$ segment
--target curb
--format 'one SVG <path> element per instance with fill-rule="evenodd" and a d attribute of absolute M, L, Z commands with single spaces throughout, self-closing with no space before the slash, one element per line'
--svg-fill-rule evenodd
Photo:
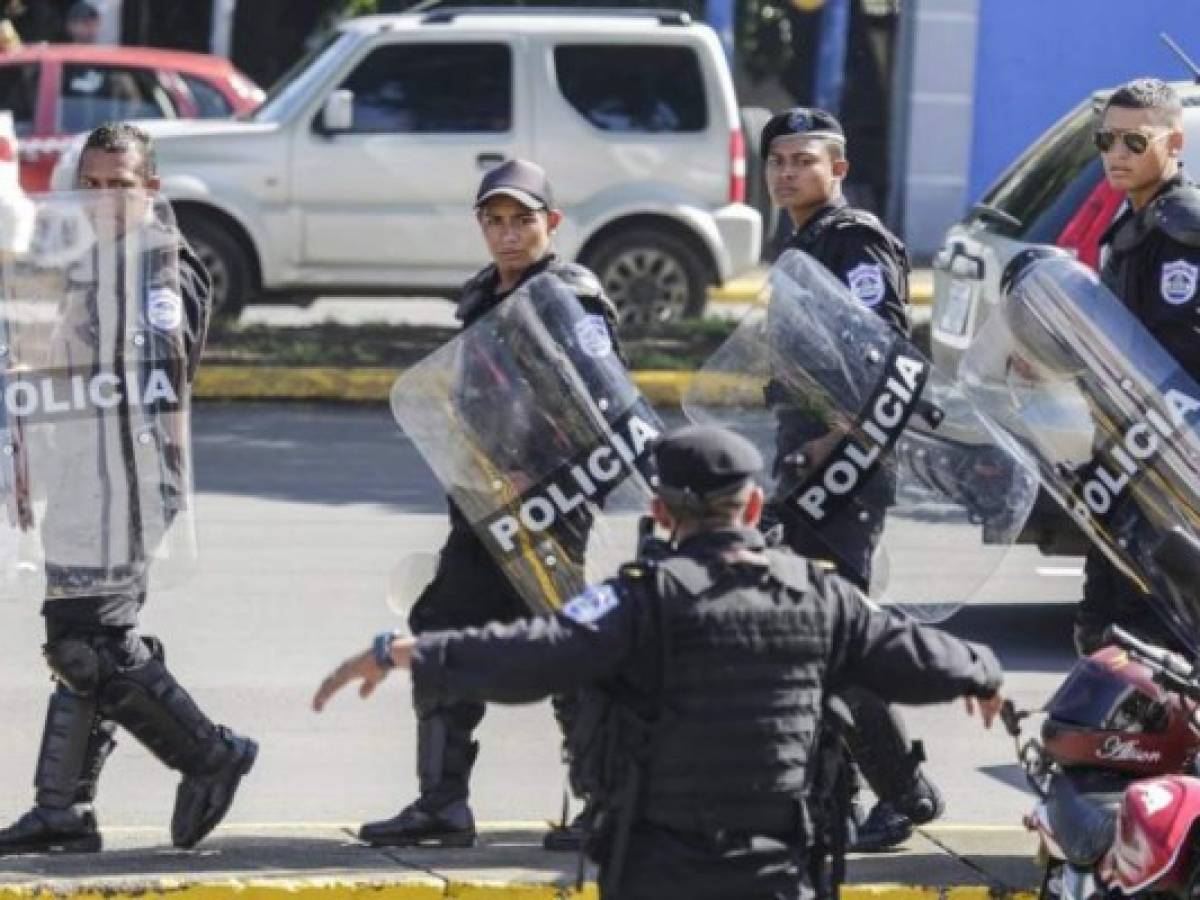
<path fill-rule="evenodd" d="M 494 900 L 597 900 L 596 885 L 588 884 L 581 893 L 561 886 L 471 881 L 446 881 L 428 878 L 404 883 L 381 881 L 352 881 L 337 879 L 233 879 L 187 882 L 182 880 L 166 879 L 134 884 L 56 889 L 53 884 L 25 886 L 0 886 L 0 899 L 45 900 L 56 897 L 64 900 L 214 900 L 235 896 L 240 900 L 329 900 L 333 898 L 371 897 L 375 900 Z M 1037 895 L 1028 891 L 1002 892 L 983 886 L 935 888 L 893 884 L 844 885 L 841 890 L 841 900 L 1017 900 L 1032 900 Z"/>
<path fill-rule="evenodd" d="M 760 302 L 766 282 L 766 268 L 760 268 L 733 279 L 718 287 L 711 287 L 708 293 L 710 302 L 735 304 Z M 910 303 L 917 306 L 929 306 L 933 301 L 933 275 L 930 269 L 914 269 L 909 279 Z"/>
<path fill-rule="evenodd" d="M 213 365 L 199 368 L 192 392 L 193 399 L 211 401 L 272 401 L 360 403 L 387 403 L 393 383 L 403 370 L 388 368 L 352 368 Z M 679 405 L 692 376 L 688 371 L 639 370 L 633 373 L 635 382 L 651 405 Z"/>

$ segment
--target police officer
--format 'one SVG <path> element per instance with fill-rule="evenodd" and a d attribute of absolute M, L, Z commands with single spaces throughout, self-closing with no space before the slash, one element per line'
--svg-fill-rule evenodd
<path fill-rule="evenodd" d="M 1174 89 L 1158 79 L 1140 78 L 1121 86 L 1108 98 L 1094 139 L 1110 186 L 1126 194 L 1125 206 L 1101 238 L 1102 279 L 1191 377 L 1200 379 L 1200 338 L 1195 328 L 1200 312 L 1200 191 L 1185 175 L 1180 157 L 1184 141 L 1182 104 Z M 1102 647 L 1104 628 L 1112 622 L 1159 644 L 1176 645 L 1139 590 L 1094 547 L 1086 558 L 1083 598 L 1076 611 L 1075 644 L 1082 655 Z"/>
<path fill-rule="evenodd" d="M 551 237 L 563 216 L 554 206 L 551 186 L 541 166 L 517 158 L 489 171 L 481 181 L 475 200 L 476 217 L 493 262 L 470 279 L 464 286 L 456 315 L 466 328 L 532 278 L 547 272 L 562 280 L 577 296 L 587 311 L 604 319 L 615 348 L 615 309 L 605 296 L 596 277 L 584 267 L 559 259 L 551 250 Z M 359 837 L 373 845 L 471 846 L 476 838 L 475 822 L 468 804 L 469 778 L 479 749 L 472 737 L 486 710 L 482 700 L 461 697 L 423 709 L 418 720 L 418 773 L 420 797 L 392 818 L 363 825 Z M 409 625 L 414 634 L 510 621 L 528 613 L 528 608 L 456 506 L 450 502 L 450 533 L 441 553 L 438 571 L 411 611 Z M 506 395 L 498 388 L 490 398 L 479 385 L 473 387 L 481 402 L 503 411 Z M 569 702 L 556 699 L 556 714 L 569 716 Z"/>
<path fill-rule="evenodd" d="M 905 246 L 871 213 L 849 206 L 840 187 L 849 170 L 844 133 L 838 119 L 821 109 L 795 108 L 772 117 L 763 128 L 761 144 L 768 189 L 774 203 L 787 211 L 796 228 L 786 245 L 812 255 L 846 285 L 855 299 L 875 312 L 906 338 L 910 331 L 908 280 L 910 267 Z M 909 741 L 900 716 L 866 692 L 852 689 L 845 697 L 856 725 L 847 735 L 858 765 L 880 801 L 856 826 L 855 850 L 878 850 L 897 845 L 912 835 L 913 823 L 922 824 L 940 815 L 944 807 L 940 794 L 919 766 L 924 757 L 921 743 Z M 865 487 L 858 499 L 878 512 L 867 524 L 849 514 L 829 523 L 819 536 L 802 522 L 784 517 L 785 540 L 797 553 L 814 558 L 828 558 L 843 576 L 867 590 L 872 560 L 893 490 L 886 473 L 879 473 Z M 803 414 L 780 410 L 776 470 L 792 459 L 818 456 L 841 436 Z"/>
<path fill-rule="evenodd" d="M 161 641 L 138 633 L 138 615 L 147 597 L 144 571 L 133 587 L 121 593 L 86 596 L 55 590 L 61 579 L 71 580 L 73 571 L 57 571 L 47 563 L 48 597 L 42 608 L 47 634 L 44 655 L 57 684 L 50 700 L 35 776 L 36 805 L 13 825 L 0 831 L 0 855 L 45 852 L 93 852 L 100 849 L 101 839 L 92 806 L 101 770 L 113 747 L 116 725 L 126 728 L 162 762 L 182 774 L 171 825 L 173 843 L 189 848 L 208 834 L 227 813 L 239 783 L 255 762 L 258 744 L 211 722 L 166 668 Z M 102 125 L 87 136 L 78 165 L 77 184 L 81 190 L 157 191 L 159 184 L 150 137 L 137 127 L 122 123 Z M 180 330 L 188 360 L 185 377 L 191 380 L 201 352 L 211 311 L 211 283 L 205 268 L 183 241 L 179 245 L 178 295 L 159 286 L 153 300 L 160 308 L 176 302 L 179 314 L 157 320 Z M 48 523 L 83 514 L 54 495 L 44 515 Z"/>
<path fill-rule="evenodd" d="M 599 806 L 612 814 L 596 836 L 602 898 L 788 898 L 806 896 L 809 817 L 799 799 L 809 786 L 809 766 L 825 690 L 856 682 L 898 702 L 939 702 L 962 696 L 978 698 L 987 724 L 1000 706 L 1001 669 L 991 651 L 870 607 L 850 584 L 788 551 L 766 549 L 757 525 L 764 494 L 754 481 L 763 465 L 756 448 L 738 435 L 716 428 L 690 427 L 665 438 L 656 451 L 660 488 L 651 508 L 656 522 L 670 533 L 670 548 L 661 559 L 626 566 L 618 577 L 587 590 L 554 616 L 526 619 L 501 628 L 428 634 L 415 639 L 382 633 L 370 649 L 346 661 L 324 680 L 313 701 L 318 712 L 348 681 L 359 680 L 368 695 L 394 665 L 412 668 L 415 697 L 529 702 L 550 693 L 592 686 L 626 712 L 605 721 L 609 729 L 632 717 L 647 724 L 646 740 L 630 777 L 641 779 L 632 805 Z"/>

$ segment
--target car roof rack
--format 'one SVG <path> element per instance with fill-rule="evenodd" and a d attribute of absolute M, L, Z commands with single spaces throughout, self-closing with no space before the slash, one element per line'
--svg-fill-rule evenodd
<path fill-rule="evenodd" d="M 486 16 L 530 16 L 581 17 L 593 18 L 603 17 L 654 18 L 662 25 L 673 26 L 685 26 L 691 24 L 692 18 L 689 13 L 679 10 L 657 8 L 567 7 L 541 6 L 505 6 L 501 7 L 473 6 L 461 6 L 434 9 L 422 14 L 422 24 L 446 24 L 463 15 Z"/>

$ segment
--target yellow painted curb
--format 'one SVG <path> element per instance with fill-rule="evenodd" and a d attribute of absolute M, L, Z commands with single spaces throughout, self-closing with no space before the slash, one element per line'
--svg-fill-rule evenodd
<path fill-rule="evenodd" d="M 240 880 L 233 879 L 192 883 L 170 880 L 153 881 L 137 887 L 102 887 L 59 890 L 39 887 L 0 886 L 0 899 L 41 900 L 179 900 L 219 900 L 232 897 L 238 900 L 331 900 L 335 898 L 371 898 L 375 900 L 555 900 L 598 900 L 596 886 L 588 884 L 581 893 L 553 885 L 529 885 L 500 883 L 441 881 L 430 879 L 397 883 L 319 879 L 273 880 L 258 879 Z M 1031 892 L 999 893 L 985 886 L 938 888 L 892 884 L 844 885 L 840 893 L 843 900 L 998 900 L 1032 900 L 1036 895 Z"/>
<path fill-rule="evenodd" d="M 766 270 L 757 270 L 729 281 L 722 286 L 710 288 L 708 295 L 710 302 L 735 304 L 765 302 Z M 933 296 L 933 278 L 932 271 L 927 269 L 917 269 L 912 272 L 909 279 L 910 302 L 914 305 L 922 306 L 931 304 Z"/>
<path fill-rule="evenodd" d="M 0 886 L 0 900 L 131 900 L 222 900 L 227 897 L 242 900 L 332 900 L 336 898 L 370 898 L 374 900 L 541 900 L 598 900 L 595 885 L 588 885 L 580 892 L 552 885 L 444 881 L 433 879 L 407 880 L 402 883 L 316 879 L 269 880 L 263 879 L 239 880 L 235 879 L 190 883 L 169 879 L 128 886 L 115 885 L 79 888 Z"/>
<path fill-rule="evenodd" d="M 193 391 L 194 398 L 204 400 L 268 401 L 277 400 L 298 401 L 387 402 L 393 383 L 402 370 L 386 368 L 352 368 L 213 365 L 199 368 Z M 678 405 L 693 373 L 651 370 L 633 372 L 635 382 L 649 402 L 658 405 Z"/>
<path fill-rule="evenodd" d="M 387 401 L 393 382 L 400 373 L 398 369 L 361 367 L 352 368 L 213 365 L 199 368 L 192 395 L 198 399 L 239 400 L 268 400 L 372 402 Z"/>

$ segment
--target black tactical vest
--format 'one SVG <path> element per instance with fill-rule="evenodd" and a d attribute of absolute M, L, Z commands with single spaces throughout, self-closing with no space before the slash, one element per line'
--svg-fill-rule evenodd
<path fill-rule="evenodd" d="M 820 714 L 831 629 L 824 606 L 814 601 L 808 562 L 784 552 L 764 551 L 765 565 L 674 556 L 660 562 L 658 582 L 669 664 L 664 675 L 661 717 L 645 769 L 639 818 L 668 827 L 710 833 L 723 830 L 791 836 L 800 826 L 797 816 Z"/>

